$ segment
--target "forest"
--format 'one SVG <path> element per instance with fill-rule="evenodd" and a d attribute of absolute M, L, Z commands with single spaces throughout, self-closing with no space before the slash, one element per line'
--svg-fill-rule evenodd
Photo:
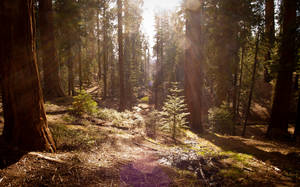
<path fill-rule="evenodd" d="M 0 0 L 0 186 L 94 186 L 149 187 L 178 186 L 182 187 L 209 186 L 300 186 L 300 90 L 299 86 L 300 64 L 300 1 L 294 0 L 86 0 Z"/>

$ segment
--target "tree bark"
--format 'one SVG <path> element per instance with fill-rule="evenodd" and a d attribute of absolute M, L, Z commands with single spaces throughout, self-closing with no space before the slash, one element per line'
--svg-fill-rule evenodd
<path fill-rule="evenodd" d="M 242 46 L 241 57 L 240 72 L 239 83 L 237 97 L 237 103 L 236 112 L 237 116 L 239 116 L 240 110 L 239 111 L 240 107 L 241 93 L 242 85 L 243 77 L 244 61 L 245 50 L 245 46 Z"/>
<path fill-rule="evenodd" d="M 113 99 L 115 95 L 115 60 L 113 52 L 111 55 L 111 65 L 110 63 L 111 67 L 111 95 Z"/>
<path fill-rule="evenodd" d="M 96 13 L 97 17 L 96 16 L 97 24 L 97 54 L 98 70 L 98 79 L 100 83 L 102 75 L 102 71 L 101 73 L 102 70 L 101 65 L 101 60 L 100 56 L 101 58 L 100 49 L 100 25 L 99 21 L 100 23 L 99 14 L 99 8 L 98 6 L 97 9 L 97 15 Z M 100 4 L 100 0 L 96 1 L 98 2 L 97 5 L 99 6 Z"/>
<path fill-rule="evenodd" d="M 288 134 L 288 119 L 290 106 L 290 102 L 292 93 L 292 83 L 293 73 L 295 65 L 295 57 L 296 49 L 295 51 L 296 29 L 296 1 L 287 0 L 283 0 L 283 34 L 280 48 L 280 52 L 279 69 L 276 82 L 275 89 L 274 98 L 272 106 L 271 115 L 271 119 L 270 124 L 268 128 L 267 134 L 270 138 L 275 137 L 282 137 Z"/>
<path fill-rule="evenodd" d="M 119 54 L 119 76 L 120 84 L 119 82 L 120 90 L 120 100 L 119 109 L 120 111 L 124 111 L 125 109 L 125 97 L 124 80 L 124 70 L 123 63 L 124 65 L 124 60 L 123 55 L 124 57 L 123 50 L 123 17 L 122 13 L 123 11 L 122 4 L 122 0 L 117 0 L 118 12 L 118 36 Z"/>
<path fill-rule="evenodd" d="M 0 21 L 4 29 L 0 29 L 0 67 L 2 94 L 2 98 L 4 113 L 4 126 L 3 135 L 7 142 L 21 149 L 28 150 L 43 150 L 55 152 L 55 145 L 48 127 L 43 101 L 37 64 L 35 42 L 33 4 L 33 0 L 2 0 L 0 3 Z"/>
<path fill-rule="evenodd" d="M 52 0 L 39 0 L 39 12 L 40 28 L 40 32 L 41 44 L 42 54 L 44 82 L 44 96 L 46 99 L 50 99 L 58 97 L 63 97 L 65 95 L 61 86 L 60 78 L 59 73 L 59 64 L 56 50 L 55 46 L 54 27 L 54 23 L 52 5 Z"/>
<path fill-rule="evenodd" d="M 78 49 L 78 58 L 79 68 L 78 66 L 79 70 L 79 83 L 80 91 L 82 91 L 83 82 L 82 79 L 82 55 L 81 57 L 82 53 L 82 48 L 81 44 L 79 44 Z"/>
<path fill-rule="evenodd" d="M 203 58 L 202 49 L 201 44 L 202 46 L 201 32 L 202 34 L 201 25 L 201 15 L 202 17 L 201 7 L 195 10 L 194 7 L 186 7 L 186 36 L 188 45 L 185 53 L 185 62 L 184 66 L 185 80 L 185 92 L 188 109 L 190 113 L 190 122 L 192 129 L 193 129 L 199 132 L 203 132 L 202 121 L 202 104 L 203 80 L 202 64 L 204 59 Z"/>
<path fill-rule="evenodd" d="M 103 71 L 104 69 L 103 80 L 104 87 L 103 94 L 103 99 L 106 99 L 107 93 L 107 70 L 108 58 L 108 54 L 107 35 L 107 31 L 108 27 L 107 22 L 108 17 L 106 17 L 106 6 L 108 5 L 104 4 L 103 13 L 104 24 L 103 25 L 104 29 L 103 30 Z"/>
<path fill-rule="evenodd" d="M 232 106 L 233 120 L 234 125 L 233 123 L 232 135 L 235 135 L 235 127 L 237 120 L 237 110 L 238 104 L 237 106 L 238 87 L 237 83 L 238 81 L 239 59 L 238 54 L 235 54 L 234 74 L 233 87 L 234 87 L 232 97 L 232 102 L 233 108 Z"/>
<path fill-rule="evenodd" d="M 267 47 L 267 53 L 265 57 L 266 64 L 264 66 L 264 77 L 266 82 L 270 82 L 272 79 L 272 78 L 269 71 L 270 62 L 269 62 L 271 59 L 271 51 L 274 45 L 275 39 L 275 31 L 274 12 L 274 0 L 265 0 L 265 31 Z"/>
<path fill-rule="evenodd" d="M 74 70 L 73 63 L 72 52 L 71 45 L 70 43 L 67 50 L 68 56 L 68 93 L 70 96 L 74 96 L 75 95 L 74 84 Z"/>
<path fill-rule="evenodd" d="M 294 133 L 294 138 L 296 139 L 300 137 L 300 93 L 298 97 L 297 113 L 296 123 Z"/>
<path fill-rule="evenodd" d="M 159 69 L 160 65 L 159 52 L 159 38 L 157 38 L 156 44 L 156 48 L 157 52 L 156 50 L 157 55 L 156 68 L 155 80 L 154 85 L 154 99 L 155 109 L 158 110 L 159 108 L 159 97 L 158 93 L 159 83 Z"/>

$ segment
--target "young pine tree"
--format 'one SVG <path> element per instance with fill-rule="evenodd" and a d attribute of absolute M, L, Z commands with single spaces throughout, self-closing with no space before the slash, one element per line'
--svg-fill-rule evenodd
<path fill-rule="evenodd" d="M 161 117 L 162 117 L 161 121 L 163 125 L 162 128 L 170 132 L 171 132 L 173 140 L 176 141 L 176 134 L 178 129 L 184 127 L 187 123 L 186 116 L 190 114 L 185 112 L 187 111 L 186 105 L 184 100 L 184 96 L 180 96 L 183 90 L 178 88 L 180 87 L 179 86 L 177 82 L 173 82 L 170 89 L 169 90 L 169 95 L 168 95 L 164 104 L 162 108 Z"/>

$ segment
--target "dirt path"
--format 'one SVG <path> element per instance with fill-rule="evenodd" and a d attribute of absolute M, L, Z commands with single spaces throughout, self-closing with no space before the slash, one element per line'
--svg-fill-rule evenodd
<path fill-rule="evenodd" d="M 120 173 L 120 180 L 123 186 L 129 185 L 130 186 L 168 186 L 172 183 L 171 180 L 164 170 L 163 170 L 158 161 L 161 157 L 158 153 L 162 150 L 158 150 L 153 144 L 142 141 L 133 142 L 134 145 L 140 148 L 139 151 L 130 153 L 135 155 L 135 159 L 129 164 L 121 168 Z M 138 114 L 144 118 L 144 121 L 147 121 L 149 117 L 148 116 L 151 110 L 151 106 L 147 104 L 140 104 L 134 108 Z"/>

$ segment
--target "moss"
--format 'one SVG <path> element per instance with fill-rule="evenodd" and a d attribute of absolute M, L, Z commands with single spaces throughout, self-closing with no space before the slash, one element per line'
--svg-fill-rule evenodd
<path fill-rule="evenodd" d="M 221 155 L 227 156 L 235 160 L 235 161 L 247 166 L 250 163 L 253 158 L 253 156 L 251 155 L 241 153 L 237 153 L 229 151 L 225 152 L 218 153 Z"/>
<path fill-rule="evenodd" d="M 226 178 L 237 179 L 242 178 L 244 174 L 243 171 L 239 168 L 232 167 L 234 168 L 221 169 L 219 172 L 220 175 Z"/>

